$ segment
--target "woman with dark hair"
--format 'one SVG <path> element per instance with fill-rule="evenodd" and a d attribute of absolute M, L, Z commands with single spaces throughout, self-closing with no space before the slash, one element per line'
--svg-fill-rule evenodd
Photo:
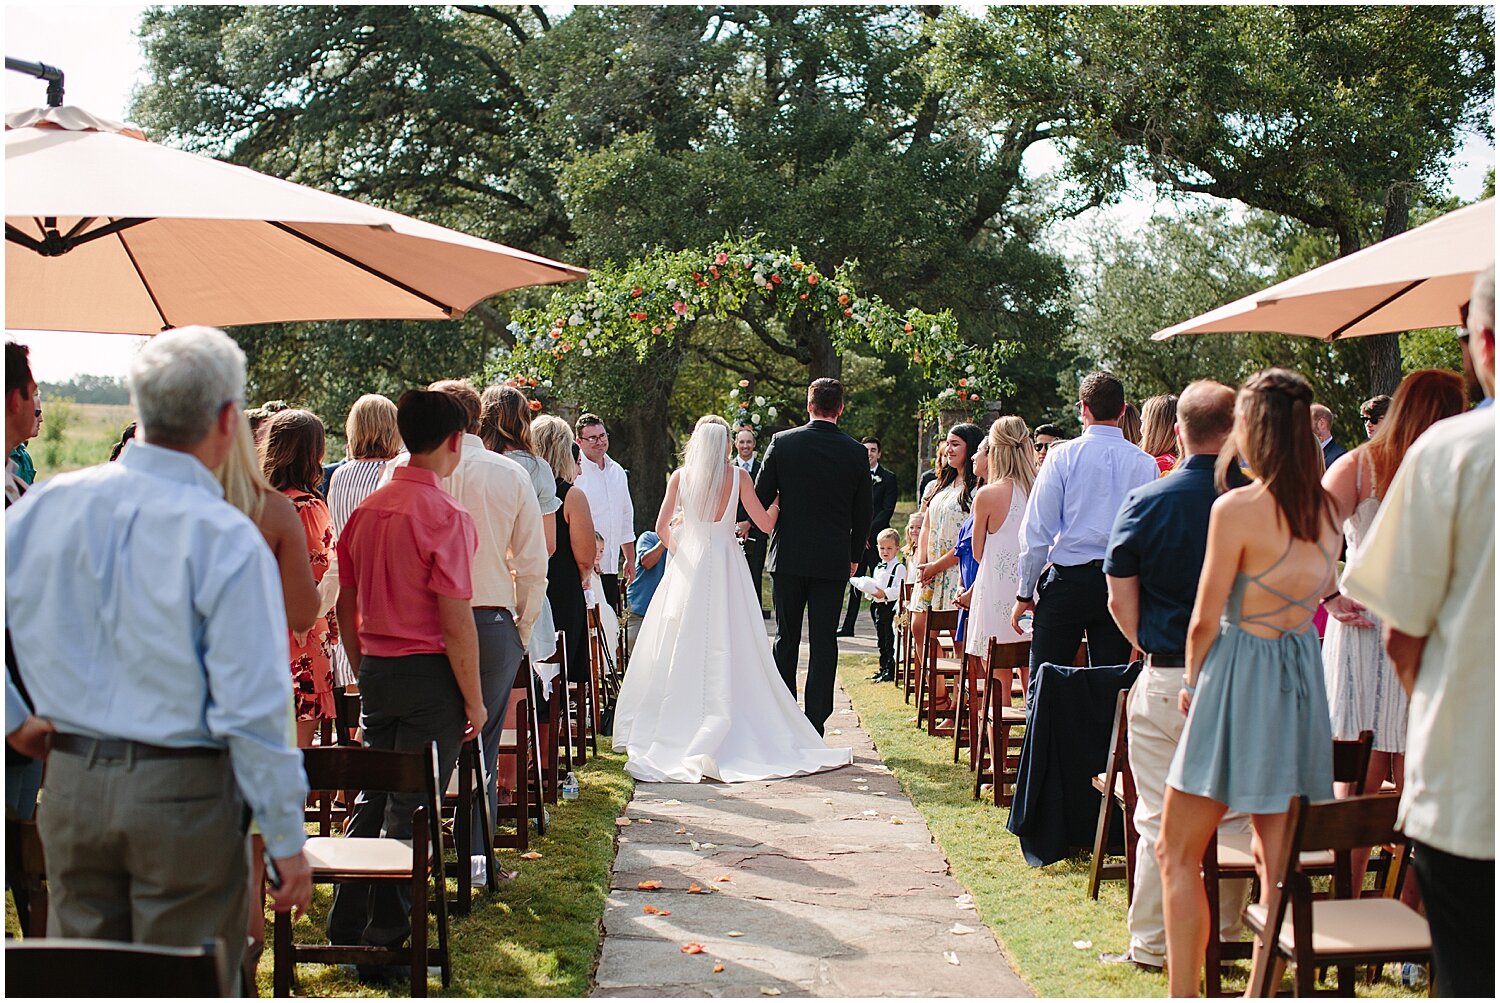
<path fill-rule="evenodd" d="M 314 413 L 299 409 L 289 409 L 274 413 L 264 424 L 260 452 L 261 468 L 269 484 L 292 501 L 304 530 L 308 559 L 314 580 L 321 584 L 330 564 L 334 539 L 330 510 L 316 488 L 321 483 L 325 440 L 324 426 Z M 310 746 L 319 722 L 336 718 L 331 669 L 332 647 L 338 643 L 337 627 L 331 612 L 332 600 L 320 591 L 320 614 L 307 633 L 289 632 L 290 662 L 296 704 L 298 745 L 304 747 Z"/>
<path fill-rule="evenodd" d="M 1288 801 L 1297 794 L 1320 800 L 1332 797 L 1332 740 L 1314 615 L 1335 574 L 1341 535 L 1335 502 L 1321 485 L 1321 453 L 1311 425 L 1312 389 L 1304 378 L 1288 369 L 1266 369 L 1252 376 L 1240 389 L 1236 404 L 1234 443 L 1220 455 L 1218 481 L 1221 494 L 1211 509 L 1206 555 L 1187 639 L 1185 682 L 1178 699 L 1187 720 L 1169 772 L 1157 853 L 1163 878 L 1169 990 L 1173 996 L 1196 996 L 1209 932 L 1209 914 L 1201 870 L 1201 857 L 1227 809 L 1252 815 L 1254 852 L 1263 903 L 1276 885 L 1266 868 L 1281 855 Z M 1261 477 L 1257 483 L 1226 491 L 1227 474 L 1238 452 Z"/>
<path fill-rule="evenodd" d="M 971 423 L 953 425 L 939 451 L 943 464 L 939 476 L 929 487 L 921 506 L 924 513 L 918 544 L 917 582 L 912 603 L 914 637 L 924 637 L 928 610 L 954 610 L 956 597 L 962 590 L 956 548 L 963 522 L 971 511 L 973 497 L 980 484 L 973 469 L 972 458 L 984 436 L 983 430 Z M 951 709 L 936 700 L 933 707 L 940 712 Z"/>
<path fill-rule="evenodd" d="M 1404 756 L 1406 741 L 1407 699 L 1380 639 L 1380 624 L 1373 614 L 1336 590 L 1324 600 L 1330 615 L 1322 648 L 1325 684 L 1334 739 L 1351 740 L 1367 729 L 1374 731 L 1374 742 L 1364 788 L 1375 792 L 1387 778 L 1400 790 L 1404 785 Z M 1466 410 L 1466 397 L 1462 377 L 1446 370 L 1428 369 L 1410 373 L 1399 386 L 1388 414 L 1371 440 L 1336 460 L 1322 479 L 1323 486 L 1333 498 L 1343 525 L 1350 562 L 1367 539 L 1384 495 L 1409 447 L 1430 425 Z M 1354 853 L 1355 875 L 1363 875 L 1368 853 Z M 1347 797 L 1351 789 L 1338 792 Z"/>

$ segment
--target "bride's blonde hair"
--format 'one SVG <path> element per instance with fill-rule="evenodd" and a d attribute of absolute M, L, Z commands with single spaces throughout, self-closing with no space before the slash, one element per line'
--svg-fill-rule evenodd
<path fill-rule="evenodd" d="M 709 414 L 702 417 L 697 421 L 684 451 L 679 483 L 683 511 L 706 520 L 714 520 L 718 515 L 716 508 L 725 480 L 729 451 L 729 426 L 727 421 L 718 415 Z"/>

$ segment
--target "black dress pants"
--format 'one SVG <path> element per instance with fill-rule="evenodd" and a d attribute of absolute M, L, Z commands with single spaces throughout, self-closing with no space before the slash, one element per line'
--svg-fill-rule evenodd
<path fill-rule="evenodd" d="M 894 678 L 895 668 L 894 622 L 896 603 L 893 601 L 883 602 L 871 601 L 871 613 L 876 629 L 881 674 Z"/>
<path fill-rule="evenodd" d="M 1101 561 L 1066 567 L 1054 565 L 1045 572 L 1037 588 L 1037 604 L 1033 615 L 1030 669 L 1030 678 L 1034 686 L 1040 664 L 1048 662 L 1061 666 L 1073 666 L 1079 646 L 1086 634 L 1088 641 L 1089 664 L 1093 666 L 1121 665 L 1129 661 L 1131 646 L 1121 633 L 1107 607 L 1108 593 Z"/>
<path fill-rule="evenodd" d="M 743 543 L 743 552 L 747 562 L 759 605 L 763 612 L 766 608 L 761 595 L 764 566 L 767 554 L 768 542 L 764 536 L 758 536 L 753 532 Z"/>
<path fill-rule="evenodd" d="M 864 594 L 850 585 L 848 592 L 848 603 L 841 629 L 846 633 L 853 633 Z M 871 574 L 877 562 L 878 552 L 873 546 L 867 546 L 857 570 L 857 576 L 867 576 Z M 874 618 L 872 603 L 872 621 Z"/>
<path fill-rule="evenodd" d="M 833 708 L 833 692 L 838 655 L 836 634 L 841 603 L 847 583 L 844 579 L 826 579 L 772 572 L 777 632 L 773 654 L 780 674 L 795 698 L 799 648 L 804 618 L 808 620 L 809 662 L 803 702 L 806 716 L 820 735 Z"/>
<path fill-rule="evenodd" d="M 1495 998 L 1495 902 L 1490 892 L 1494 885 L 1495 861 L 1456 856 L 1419 842 L 1414 843 L 1413 860 L 1432 937 L 1434 994 L 1443 997 Z"/>

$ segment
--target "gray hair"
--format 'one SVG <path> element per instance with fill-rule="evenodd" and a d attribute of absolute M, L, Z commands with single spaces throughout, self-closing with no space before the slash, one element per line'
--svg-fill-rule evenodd
<path fill-rule="evenodd" d="M 1476 276 L 1472 289 L 1468 316 L 1469 320 L 1468 326 L 1470 330 L 1484 330 L 1495 332 L 1495 265 L 1491 266 Z"/>
<path fill-rule="evenodd" d="M 243 400 L 245 377 L 245 354 L 226 333 L 207 326 L 191 326 L 171 330 L 153 337 L 130 363 L 127 382 L 145 442 L 184 449 L 203 441 L 225 403 Z"/>

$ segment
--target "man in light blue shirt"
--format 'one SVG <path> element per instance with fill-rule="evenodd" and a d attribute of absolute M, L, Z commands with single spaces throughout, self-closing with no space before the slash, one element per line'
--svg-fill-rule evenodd
<path fill-rule="evenodd" d="M 27 586 L 7 589 L 6 608 L 20 675 L 36 708 L 30 718 L 7 680 L 6 732 L 13 745 L 40 731 L 51 731 L 40 833 L 46 850 L 50 897 L 49 935 L 192 947 L 216 937 L 224 942 L 229 970 L 237 972 L 245 944 L 246 901 L 245 802 L 252 809 L 283 883 L 273 894 L 277 911 L 308 908 L 310 871 L 302 853 L 305 782 L 300 753 L 288 741 L 291 696 L 286 622 L 276 564 L 261 534 L 245 515 L 227 503 L 211 471 L 224 461 L 241 423 L 245 356 L 224 333 L 209 328 L 184 328 L 156 336 L 135 358 L 128 377 L 142 435 L 114 462 L 55 478 L 8 509 L 6 530 L 6 580 Z"/>
<path fill-rule="evenodd" d="M 1054 444 L 1030 494 L 1019 532 L 1021 539 L 1019 588 L 1011 619 L 1018 631 L 1022 614 L 1033 609 L 1031 667 L 1033 685 L 1042 662 L 1072 666 L 1079 644 L 1087 635 L 1090 665 L 1120 665 L 1128 660 L 1131 648 L 1108 611 L 1108 594 L 1103 565 L 1114 521 L 1128 492 L 1152 481 L 1160 474 L 1154 458 L 1123 437 L 1118 424 L 1125 405 L 1124 387 L 1116 376 L 1103 371 L 1090 374 L 1080 385 L 1080 404 L 1084 432 L 1081 437 Z"/>

